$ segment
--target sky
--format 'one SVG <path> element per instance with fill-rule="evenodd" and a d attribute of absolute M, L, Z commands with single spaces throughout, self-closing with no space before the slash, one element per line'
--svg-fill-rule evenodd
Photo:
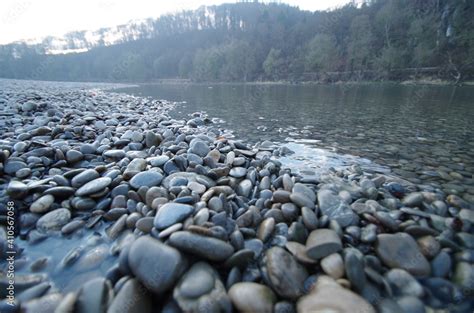
<path fill-rule="evenodd" d="M 73 30 L 94 30 L 99 28 L 119 25 L 135 19 L 154 18 L 167 13 L 178 12 L 185 9 L 195 9 L 202 5 L 214 5 L 236 2 L 236 0 L 127 0 L 0 0 L 0 44 L 5 44 L 13 41 L 40 38 L 47 36 L 59 36 Z M 332 9 L 343 5 L 350 0 L 284 0 L 280 1 L 294 6 L 298 6 L 302 9 L 311 11 Z"/>

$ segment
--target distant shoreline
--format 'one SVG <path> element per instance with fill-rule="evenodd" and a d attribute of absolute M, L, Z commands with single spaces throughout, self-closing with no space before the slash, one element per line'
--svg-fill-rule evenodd
<path fill-rule="evenodd" d="M 161 84 L 176 85 L 180 84 L 187 85 L 270 85 L 353 85 L 358 84 L 362 85 L 369 84 L 383 84 L 406 85 L 408 86 L 413 85 L 419 86 L 423 85 L 436 86 L 474 86 L 474 81 L 470 80 L 457 83 L 453 81 L 430 78 L 410 79 L 398 81 L 390 80 L 362 80 L 358 81 L 354 80 L 346 80 L 330 82 L 322 81 L 291 81 L 287 80 L 271 81 L 197 81 L 193 81 L 189 79 L 163 79 L 147 81 L 123 81 L 101 80 L 79 81 L 47 80 L 15 79 L 0 77 L 0 80 L 34 81 L 74 83 L 85 83 L 96 84 L 98 83 L 123 85 L 117 88 L 123 88 L 132 87 L 136 85 L 152 85 Z"/>
<path fill-rule="evenodd" d="M 421 85 L 444 86 L 470 86 L 474 85 L 474 81 L 468 81 L 457 83 L 457 84 L 453 81 L 425 78 L 418 79 L 409 79 L 400 81 L 380 80 L 363 80 L 357 81 L 353 80 L 329 82 L 317 81 L 289 81 L 285 80 L 275 81 L 251 81 L 247 82 L 241 81 L 230 82 L 220 81 L 194 81 L 187 79 L 163 79 L 146 82 L 134 82 L 141 85 L 158 84 L 178 84 L 201 85 L 232 85 L 236 84 L 255 85 L 342 85 L 365 84 L 385 84 L 408 85 Z"/>

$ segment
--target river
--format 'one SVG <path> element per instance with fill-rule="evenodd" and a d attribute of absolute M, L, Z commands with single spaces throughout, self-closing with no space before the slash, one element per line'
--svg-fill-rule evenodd
<path fill-rule="evenodd" d="M 447 192 L 466 196 L 472 200 L 474 193 L 474 129 L 471 124 L 474 120 L 474 86 L 444 86 L 381 84 L 301 85 L 217 84 L 213 85 L 195 84 L 149 84 L 120 90 L 130 94 L 182 102 L 170 114 L 177 119 L 197 111 L 203 111 L 219 122 L 221 127 L 229 130 L 229 135 L 250 142 L 269 141 L 285 144 L 296 153 L 286 160 L 291 167 L 310 169 L 319 173 L 331 167 L 338 167 L 357 163 L 377 171 L 385 171 L 387 167 L 396 175 L 417 184 L 424 184 L 431 188 L 440 188 Z"/>

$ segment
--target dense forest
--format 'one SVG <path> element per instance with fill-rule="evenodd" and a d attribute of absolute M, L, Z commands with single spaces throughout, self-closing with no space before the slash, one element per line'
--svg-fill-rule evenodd
<path fill-rule="evenodd" d="M 179 78 L 197 81 L 285 81 L 388 80 L 401 80 L 424 77 L 437 78 L 458 82 L 472 79 L 474 75 L 474 0 L 370 0 L 361 5 L 349 4 L 336 10 L 311 12 L 282 4 L 250 2 L 245 2 L 208 7 L 166 16 L 148 22 L 148 27 L 138 30 L 139 34 L 112 45 L 100 44 L 86 52 L 57 55 L 46 54 L 44 46 L 19 43 L 0 46 L 0 77 L 35 79 L 84 81 L 150 81 L 158 79 Z M 75 32 L 73 36 L 81 36 L 81 32 Z M 71 46 L 76 41 L 71 37 Z"/>

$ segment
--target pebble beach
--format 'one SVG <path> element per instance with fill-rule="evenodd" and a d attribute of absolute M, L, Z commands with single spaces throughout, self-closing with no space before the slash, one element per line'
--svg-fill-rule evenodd
<path fill-rule="evenodd" d="M 201 111 L 175 120 L 168 113 L 174 106 L 173 102 L 133 96 L 112 91 L 113 85 L 0 80 L 0 312 L 141 312 L 365 312 L 474 312 L 474 207 L 471 196 L 448 192 L 454 188 L 430 188 L 398 176 L 363 169 L 356 165 L 340 170 L 328 171 L 316 179 L 296 173 L 278 160 L 288 149 L 269 141 L 252 144 L 226 137 L 224 130 Z M 10 255 L 14 255 L 14 285 L 9 275 L 11 271 Z"/>

